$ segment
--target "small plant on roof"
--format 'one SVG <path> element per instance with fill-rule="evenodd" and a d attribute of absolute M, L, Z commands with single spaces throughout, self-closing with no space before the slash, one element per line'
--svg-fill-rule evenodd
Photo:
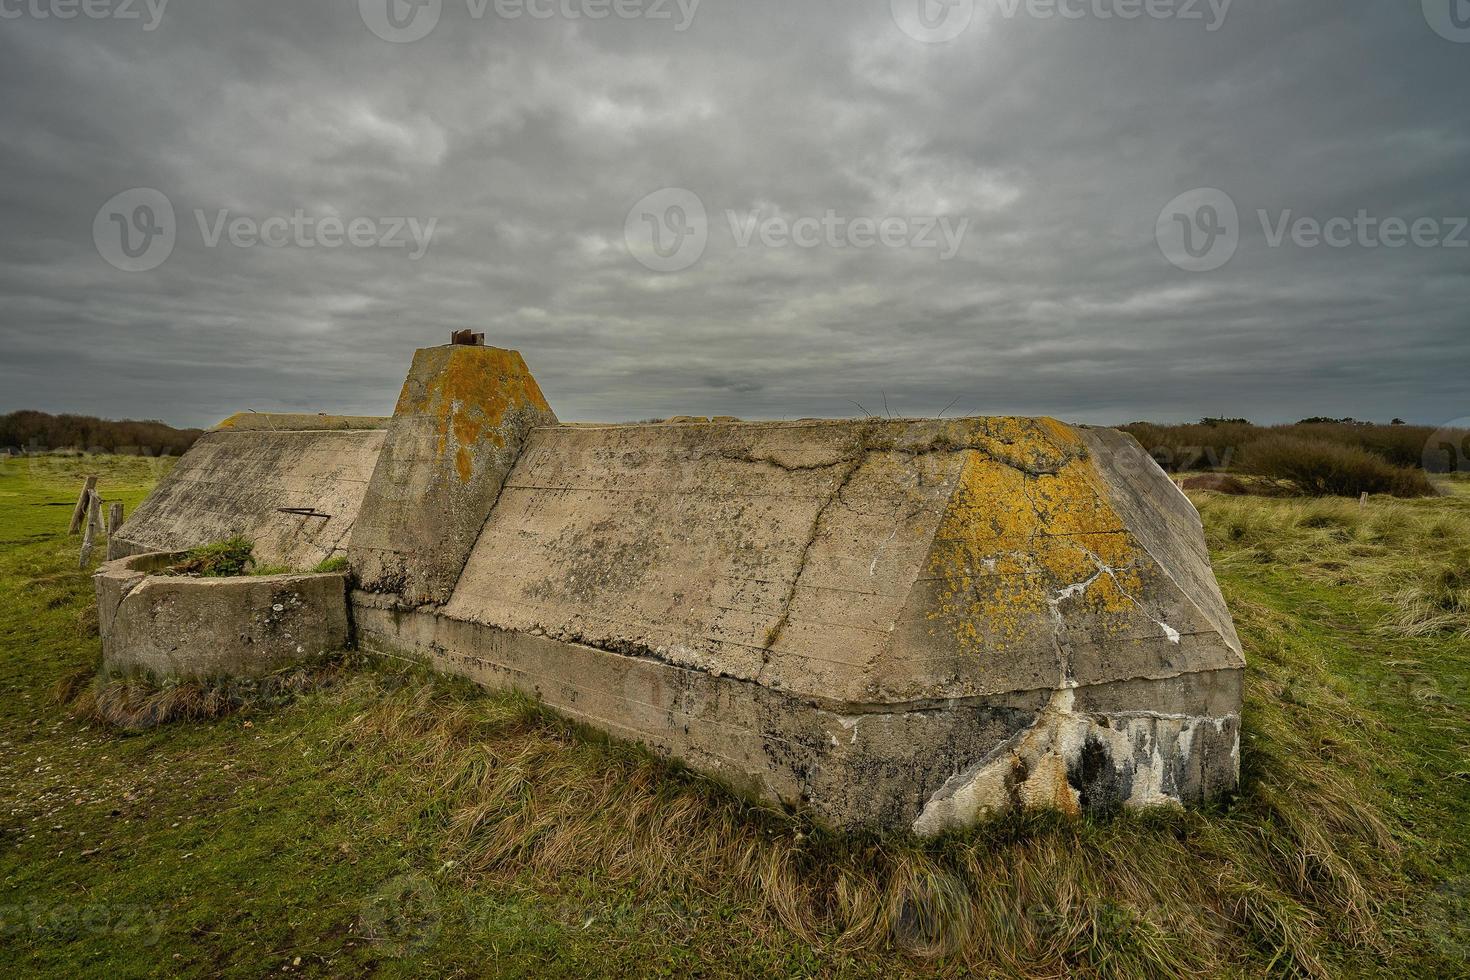
<path fill-rule="evenodd" d="M 249 574 L 255 563 L 252 542 L 240 535 L 219 542 L 191 549 L 184 558 L 169 567 L 170 574 L 195 575 L 206 577 L 229 577 Z"/>

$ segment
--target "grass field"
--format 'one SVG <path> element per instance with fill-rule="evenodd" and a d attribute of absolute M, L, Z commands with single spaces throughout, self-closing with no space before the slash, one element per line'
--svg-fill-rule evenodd
<path fill-rule="evenodd" d="M 1220 579 L 1248 652 L 1241 795 L 1213 812 L 1156 813 L 1091 824 L 1044 815 L 1002 820 L 933 843 L 838 838 L 738 799 L 678 768 L 573 729 L 516 696 L 488 695 L 398 662 L 353 662 L 297 698 L 217 719 L 126 731 L 79 722 L 57 693 L 99 659 L 90 581 L 65 530 L 82 472 L 100 472 L 102 493 L 134 507 L 163 469 L 155 460 L 110 458 L 0 460 L 0 958 L 13 972 L 71 976 L 324 974 L 561 975 L 1339 975 L 1470 976 L 1470 484 L 1439 500 L 1350 502 L 1198 496 Z"/>

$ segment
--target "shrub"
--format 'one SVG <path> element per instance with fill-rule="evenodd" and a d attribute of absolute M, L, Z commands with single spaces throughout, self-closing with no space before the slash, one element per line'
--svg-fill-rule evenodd
<path fill-rule="evenodd" d="M 1299 492 L 1313 496 L 1356 496 L 1364 492 L 1402 497 L 1434 496 L 1434 489 L 1423 472 L 1393 465 L 1382 457 L 1363 449 L 1320 440 L 1283 435 L 1270 435 L 1250 443 L 1241 455 L 1241 468 L 1244 472 L 1278 482 L 1292 484 Z"/>
<path fill-rule="evenodd" d="M 1245 495 L 1250 493 L 1250 488 L 1244 483 L 1234 477 L 1222 474 L 1206 474 L 1187 478 L 1182 483 L 1183 489 L 1210 491 L 1228 495 Z"/>
<path fill-rule="evenodd" d="M 242 537 L 236 536 L 224 541 L 190 550 L 183 559 L 168 568 L 170 574 L 190 574 L 208 577 L 226 577 L 247 575 L 254 563 L 252 542 Z"/>

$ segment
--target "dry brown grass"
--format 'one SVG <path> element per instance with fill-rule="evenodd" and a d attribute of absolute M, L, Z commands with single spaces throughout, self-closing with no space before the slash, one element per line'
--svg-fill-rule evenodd
<path fill-rule="evenodd" d="M 161 681 L 146 675 L 106 676 L 87 669 L 65 677 L 57 685 L 54 694 L 74 718 L 93 724 L 136 730 L 149 728 L 175 721 L 209 721 L 232 715 L 278 707 L 297 696 L 339 684 L 346 675 L 348 664 L 345 658 L 281 670 L 258 678 L 204 678 Z"/>
<path fill-rule="evenodd" d="M 1256 639 L 1243 758 L 1245 792 L 1227 811 L 1140 814 L 1095 824 L 1048 814 L 1015 815 L 936 842 L 836 836 L 736 797 L 704 779 L 637 751 L 599 739 L 513 695 L 480 695 L 457 683 L 427 678 L 388 692 L 352 721 L 340 753 L 372 770 L 412 771 L 429 783 L 451 858 L 473 877 L 509 882 L 525 874 L 547 883 L 594 869 L 613 886 L 727 908 L 772 942 L 793 934 L 826 954 L 881 955 L 898 952 L 927 968 L 1012 976 L 1171 976 L 1232 972 L 1267 961 L 1280 974 L 1329 976 L 1326 948 L 1381 954 L 1392 945 L 1378 926 L 1380 912 L 1403 893 L 1396 842 L 1369 781 L 1363 722 L 1316 664 L 1304 664 L 1275 613 L 1237 602 L 1237 616 Z"/>

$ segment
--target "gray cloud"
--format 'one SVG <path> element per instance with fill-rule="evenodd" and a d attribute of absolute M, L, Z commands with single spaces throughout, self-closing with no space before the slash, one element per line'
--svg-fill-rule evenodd
<path fill-rule="evenodd" d="M 1266 422 L 1324 413 L 1437 422 L 1470 414 L 1470 248 L 1271 248 L 1256 215 L 1446 217 L 1470 215 L 1470 46 L 1435 34 L 1416 3 L 1328 0 L 1232 6 L 1218 31 L 1196 21 L 1005 18 L 1001 0 L 980 0 L 971 26 L 949 43 L 921 44 L 898 28 L 887 0 L 701 0 L 686 31 L 667 19 L 471 18 L 467 0 L 446 0 L 436 29 L 416 43 L 388 43 L 367 30 L 356 0 L 169 4 L 155 31 L 135 21 L 37 18 L 15 0 L 0 5 L 23 16 L 0 20 L 0 410 L 33 407 L 206 424 L 240 408 L 388 412 L 412 351 L 466 325 L 524 353 L 562 418 L 618 420 L 677 414 L 789 417 L 889 410 L 896 414 L 1021 413 L 1097 422 L 1239 413 Z M 737 247 L 725 211 L 768 215 L 969 219 L 968 232 L 952 261 L 927 248 Z M 194 210 L 263 219 L 292 215 L 437 219 L 428 253 L 414 262 L 405 249 L 206 246 Z M 1165 202 L 1197 186 L 1224 189 L 1240 208 L 1240 247 L 1218 272 L 1186 273 L 1164 260 L 1154 229 Z M 691 190 L 708 209 L 709 242 L 698 262 L 678 272 L 651 272 L 628 254 L 623 228 L 633 203 L 664 186 Z M 161 190 L 176 209 L 177 246 L 149 272 L 119 272 L 100 257 L 91 230 L 102 203 L 134 186 Z"/>

